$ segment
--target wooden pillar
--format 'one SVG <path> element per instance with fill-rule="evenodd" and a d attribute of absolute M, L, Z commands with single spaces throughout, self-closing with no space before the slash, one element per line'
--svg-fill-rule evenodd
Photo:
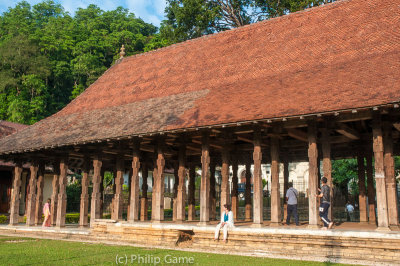
<path fill-rule="evenodd" d="M 368 152 L 366 158 L 366 162 L 367 182 L 367 188 L 368 202 L 369 224 L 376 224 L 376 220 L 375 201 L 375 191 L 373 177 L 373 175 L 372 152 Z"/>
<path fill-rule="evenodd" d="M 186 145 L 184 141 L 180 146 L 179 150 L 179 154 L 178 158 L 179 164 L 178 174 L 179 178 L 179 182 L 177 190 L 177 212 L 176 221 L 181 222 L 185 220 L 185 201 L 186 199 L 185 178 L 187 174 L 186 171 Z"/>
<path fill-rule="evenodd" d="M 222 151 L 222 155 L 221 176 L 221 183 L 220 204 L 220 211 L 219 218 L 224 210 L 223 206 L 226 204 L 230 204 L 230 200 L 229 181 L 229 163 L 230 159 L 229 152 L 228 144 L 225 144 Z"/>
<path fill-rule="evenodd" d="M 139 196 L 140 192 L 139 183 L 140 158 L 140 143 L 137 138 L 134 142 L 133 148 L 132 169 L 132 173 L 130 187 L 130 196 L 129 213 L 128 222 L 134 222 L 139 220 Z M 142 167 L 142 178 L 144 175 L 146 179 L 143 179 L 143 186 L 146 186 L 146 196 L 143 204 L 144 204 L 143 208 L 147 207 L 147 166 Z M 146 219 L 147 221 L 147 209 L 143 211 L 143 220 Z"/>
<path fill-rule="evenodd" d="M 148 220 L 147 212 L 148 208 L 148 200 L 147 195 L 148 185 L 147 181 L 148 177 L 148 167 L 146 162 L 143 162 L 142 165 L 142 195 L 141 200 L 140 215 L 140 219 L 141 221 L 145 221 Z"/>
<path fill-rule="evenodd" d="M 51 218 L 51 225 L 54 226 L 56 225 L 57 213 L 58 198 L 59 184 L 60 167 L 60 163 L 59 160 L 56 160 L 53 165 L 53 169 L 54 173 L 53 172 L 52 188 L 51 203 L 50 208 Z"/>
<path fill-rule="evenodd" d="M 89 156 L 84 158 L 84 163 L 82 171 L 82 179 L 81 184 L 82 188 L 80 202 L 80 213 L 79 226 L 82 227 L 87 227 L 88 225 L 88 217 L 89 197 L 89 189 L 88 191 L 89 185 L 89 180 L 90 164 L 90 160 Z"/>
<path fill-rule="evenodd" d="M 116 174 L 114 179 L 115 187 L 115 192 L 113 200 L 113 204 L 112 219 L 115 220 L 122 220 L 123 202 L 123 195 L 122 193 L 123 187 L 124 161 L 123 156 L 124 155 L 120 154 L 117 159 L 116 162 Z M 139 200 L 138 198 L 137 201 L 137 211 L 138 213 Z M 137 190 L 139 191 L 139 187 Z"/>
<path fill-rule="evenodd" d="M 174 179 L 173 194 L 172 205 L 173 211 L 172 220 L 175 221 L 176 221 L 177 213 L 177 198 L 179 181 L 179 177 L 178 173 L 179 167 L 179 162 L 175 162 L 177 163 L 174 163 Z"/>
<path fill-rule="evenodd" d="M 317 137 L 317 129 L 315 121 L 308 121 L 308 146 L 309 168 L 309 228 L 318 228 L 318 214 L 317 197 L 318 191 L 317 193 L 318 181 L 318 164 L 317 159 L 318 161 Z"/>
<path fill-rule="evenodd" d="M 286 154 L 283 159 L 283 166 L 284 182 L 283 201 L 283 206 L 284 206 L 283 210 L 284 212 L 283 217 L 283 221 L 286 222 L 287 214 L 287 208 L 286 193 L 289 188 L 288 186 L 289 180 L 289 164 L 287 156 L 287 154 Z"/>
<path fill-rule="evenodd" d="M 157 162 L 156 160 L 157 168 L 157 172 L 154 181 L 156 190 L 155 197 L 155 201 L 154 208 L 152 211 L 152 222 L 159 222 L 164 220 L 164 199 L 165 181 L 164 170 L 165 166 L 164 149 L 164 138 L 160 137 L 158 140 L 157 149 Z"/>
<path fill-rule="evenodd" d="M 364 158 L 364 154 L 361 148 L 359 148 L 358 155 L 357 154 L 358 174 L 358 179 L 359 197 L 359 201 L 360 219 L 360 223 L 367 223 L 368 221 L 367 206 L 367 199 L 365 181 L 365 171 Z"/>
<path fill-rule="evenodd" d="M 98 218 L 102 219 L 103 218 L 104 210 L 104 180 L 105 174 L 105 170 L 104 167 L 101 171 L 100 186 L 100 217 Z"/>
<path fill-rule="evenodd" d="M 251 165 L 249 161 L 247 161 L 245 165 L 246 170 L 245 171 L 245 215 L 245 221 L 251 221 L 252 204 L 251 191 Z"/>
<path fill-rule="evenodd" d="M 39 167 L 37 163 L 33 162 L 31 165 L 30 170 L 31 176 L 30 174 L 29 186 L 28 201 L 26 213 L 26 225 L 29 226 L 33 226 L 35 223 L 35 218 L 36 198 L 36 194 L 37 176 Z"/>
<path fill-rule="evenodd" d="M 281 220 L 280 207 L 280 195 L 279 172 L 279 138 L 275 136 L 271 138 L 271 222 L 270 226 L 278 226 Z"/>
<path fill-rule="evenodd" d="M 373 137 L 373 147 L 375 162 L 374 166 L 375 170 L 376 195 L 377 201 L 378 225 L 378 230 L 386 230 L 389 228 L 387 198 L 385 177 L 384 160 L 384 150 L 382 134 L 382 126 L 381 122 L 380 115 L 374 112 L 372 127 Z"/>
<path fill-rule="evenodd" d="M 261 144 L 261 131 L 259 127 L 256 127 L 254 131 L 254 147 L 253 158 L 254 164 L 253 176 L 253 227 L 261 227 L 263 223 L 263 191 L 262 182 L 261 163 L 262 159 Z"/>
<path fill-rule="evenodd" d="M 239 202 L 238 199 L 238 163 L 236 154 L 235 153 L 232 157 L 232 173 L 233 171 L 232 180 L 232 190 L 231 197 L 232 205 L 232 209 L 234 217 L 235 222 L 236 221 L 238 217 Z"/>
<path fill-rule="evenodd" d="M 101 217 L 101 188 L 100 190 L 102 175 L 102 163 L 101 159 L 97 156 L 96 155 L 93 161 L 93 172 L 92 183 L 93 187 L 91 201 L 91 211 L 90 224 L 92 227 L 95 220 L 96 219 L 100 219 Z"/>
<path fill-rule="evenodd" d="M 387 198 L 388 214 L 388 219 L 390 228 L 394 230 L 399 230 L 399 221 L 397 201 L 396 179 L 395 174 L 395 169 L 393 153 L 392 123 L 385 122 L 384 127 L 384 135 L 383 139 L 384 145 L 384 164 L 386 187 Z"/>
<path fill-rule="evenodd" d="M 195 165 L 192 163 L 191 162 L 189 169 L 189 175 L 188 194 L 188 221 L 192 221 L 195 220 L 196 213 L 195 208 L 195 175 L 196 177 L 195 169 Z"/>
<path fill-rule="evenodd" d="M 60 166 L 59 187 L 59 192 L 58 197 L 57 212 L 56 227 L 64 227 L 65 225 L 66 210 L 67 202 L 66 185 L 67 187 L 67 172 L 68 170 L 67 159 L 61 159 L 60 162 Z"/>
<path fill-rule="evenodd" d="M 42 223 L 43 195 L 44 181 L 44 177 L 45 167 L 44 163 L 40 163 L 39 166 L 37 182 L 36 202 L 35 209 L 35 225 L 41 225 Z"/>
<path fill-rule="evenodd" d="M 200 193 L 200 221 L 199 225 L 206 225 L 210 219 L 209 215 L 210 201 L 209 193 L 210 194 L 210 162 L 209 139 L 209 132 L 203 132 L 202 137 L 202 154 L 201 158 L 202 168 L 201 182 Z"/>
<path fill-rule="evenodd" d="M 330 188 L 330 200 L 331 202 L 330 207 L 328 211 L 328 218 L 333 221 L 333 190 L 332 173 L 331 152 L 330 133 L 331 133 L 329 129 L 327 128 L 323 128 L 322 131 L 322 151 L 323 163 L 322 161 L 323 167 L 323 176 L 327 178 L 327 184 Z M 320 183 L 321 182 L 317 182 L 317 188 Z M 319 166 L 318 169 L 319 171 Z"/>
<path fill-rule="evenodd" d="M 10 216 L 10 220 L 9 224 L 12 225 L 17 225 L 18 223 L 19 215 L 20 197 L 20 193 L 22 174 L 23 171 L 22 164 L 23 163 L 17 162 L 15 167 L 14 168 L 14 175 L 12 191 L 11 199 Z"/>
<path fill-rule="evenodd" d="M 209 195 L 210 201 L 210 209 L 209 207 L 210 212 L 209 216 L 210 220 L 215 220 L 216 218 L 216 184 L 215 173 L 216 167 L 215 158 L 210 158 L 210 197 Z"/>

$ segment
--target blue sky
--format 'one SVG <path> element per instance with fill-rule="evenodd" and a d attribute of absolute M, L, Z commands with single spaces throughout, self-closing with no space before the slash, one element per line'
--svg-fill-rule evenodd
<path fill-rule="evenodd" d="M 80 7 L 85 8 L 90 4 L 95 4 L 104 10 L 112 10 L 119 6 L 127 8 L 138 17 L 142 18 L 146 22 L 152 23 L 157 26 L 159 26 L 161 21 L 164 17 L 164 10 L 166 5 L 165 0 L 55 0 L 55 2 L 60 3 L 64 8 L 68 12 L 73 15 L 75 10 Z M 21 0 L 0 0 L 0 13 L 7 11 L 8 7 L 14 7 Z M 41 0 L 25 0 L 32 5 L 42 2 Z"/>

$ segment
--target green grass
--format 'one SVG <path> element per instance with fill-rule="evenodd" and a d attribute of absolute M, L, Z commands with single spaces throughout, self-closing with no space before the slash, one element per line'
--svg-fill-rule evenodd
<path fill-rule="evenodd" d="M 141 256 L 148 259 L 152 257 L 154 262 L 156 258 L 160 258 L 160 265 L 167 265 L 164 261 L 165 256 L 169 255 L 172 257 L 184 257 L 188 258 L 193 257 L 194 265 L 326 265 L 331 263 L 324 263 L 288 260 L 250 257 L 233 255 L 187 252 L 171 250 L 140 248 L 128 246 L 119 246 L 99 244 L 41 239 L 13 237 L 0 236 L 0 265 L 103 265 L 116 265 L 116 256 L 122 257 L 121 262 L 126 263 L 125 254 L 128 258 L 128 265 L 138 265 L 137 261 L 130 262 L 131 255 Z M 153 264 L 144 264 L 142 265 L 155 265 Z"/>

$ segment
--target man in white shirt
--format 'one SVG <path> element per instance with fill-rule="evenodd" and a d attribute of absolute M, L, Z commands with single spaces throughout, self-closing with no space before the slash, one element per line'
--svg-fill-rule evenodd
<path fill-rule="evenodd" d="M 350 221 L 351 222 L 355 221 L 354 220 L 354 209 L 353 205 L 349 202 L 347 202 L 346 206 L 346 210 L 349 215 Z"/>
<path fill-rule="evenodd" d="M 293 188 L 293 183 L 291 182 L 289 182 L 288 186 L 289 188 L 286 193 L 287 207 L 287 215 L 286 224 L 289 225 L 291 216 L 293 214 L 295 220 L 296 226 L 299 226 L 299 220 L 297 210 L 297 204 L 298 192 L 297 190 Z"/>

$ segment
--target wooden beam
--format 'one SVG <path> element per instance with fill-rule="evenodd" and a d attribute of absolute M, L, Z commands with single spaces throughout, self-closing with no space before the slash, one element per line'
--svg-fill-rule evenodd
<path fill-rule="evenodd" d="M 288 135 L 293 138 L 301 141 L 308 142 L 308 137 L 307 133 L 301 130 L 297 129 L 288 129 Z"/>
<path fill-rule="evenodd" d="M 349 138 L 349 139 L 356 140 L 360 139 L 360 135 L 359 132 L 343 123 L 336 123 L 337 128 L 335 130 L 339 133 Z"/>

